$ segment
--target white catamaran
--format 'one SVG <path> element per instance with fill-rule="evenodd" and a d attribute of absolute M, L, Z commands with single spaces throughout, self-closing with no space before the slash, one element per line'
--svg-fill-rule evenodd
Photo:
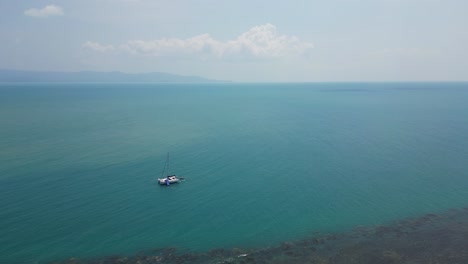
<path fill-rule="evenodd" d="M 179 177 L 174 174 L 172 175 L 169 174 L 169 153 L 167 153 L 166 163 L 165 164 L 164 169 L 161 176 L 163 178 L 158 178 L 158 182 L 160 185 L 164 185 L 169 186 L 169 185 L 174 183 L 178 183 L 183 179 L 184 179 L 183 177 Z"/>

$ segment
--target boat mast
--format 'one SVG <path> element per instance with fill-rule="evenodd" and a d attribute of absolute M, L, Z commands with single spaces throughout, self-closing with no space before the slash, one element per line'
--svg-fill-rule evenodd
<path fill-rule="evenodd" d="M 170 176 L 169 171 L 169 151 L 167 154 L 167 158 L 166 162 L 167 166 L 167 176 Z"/>
<path fill-rule="evenodd" d="M 161 175 L 162 178 L 166 178 L 169 174 L 169 153 L 168 151 L 166 159 L 166 163 L 165 164 L 162 172 Z"/>

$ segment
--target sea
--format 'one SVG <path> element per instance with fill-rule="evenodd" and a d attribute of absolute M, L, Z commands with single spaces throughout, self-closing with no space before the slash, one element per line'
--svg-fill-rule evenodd
<path fill-rule="evenodd" d="M 175 83 L 171 84 L 131 83 L 0 83 L 0 263 L 45 263 L 73 258 L 85 259 L 114 255 L 131 255 L 144 250 L 173 247 L 183 251 L 203 252 L 215 248 L 262 248 L 304 238 L 316 233 L 345 232 L 359 226 L 374 226 L 468 205 L 468 83 L 447 82 L 415 83 Z M 185 177 L 182 183 L 159 187 L 156 179 L 162 175 L 168 153 L 170 153 L 170 173 Z"/>

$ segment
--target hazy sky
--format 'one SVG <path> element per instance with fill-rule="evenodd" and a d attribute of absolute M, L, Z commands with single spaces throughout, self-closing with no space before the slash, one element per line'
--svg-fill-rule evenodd
<path fill-rule="evenodd" d="M 221 80 L 282 82 L 295 81 L 409 81 L 428 80 L 468 80 L 468 0 L 353 0 L 291 1 L 235 0 L 231 1 L 213 0 L 66 0 L 47 1 L 39 0 L 0 0 L 0 68 L 36 70 L 75 71 L 85 70 L 139 72 L 150 72 L 155 71 L 186 75 L 195 75 Z"/>

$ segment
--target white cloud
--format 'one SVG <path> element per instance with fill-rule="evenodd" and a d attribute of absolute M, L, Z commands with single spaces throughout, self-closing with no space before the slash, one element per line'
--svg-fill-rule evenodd
<path fill-rule="evenodd" d="M 117 49 L 124 50 L 133 54 L 157 56 L 183 57 L 194 56 L 205 59 L 210 58 L 237 58 L 242 57 L 271 58 L 295 56 L 303 54 L 313 47 L 312 43 L 302 41 L 295 36 L 279 35 L 274 25 L 268 24 L 253 27 L 248 31 L 239 35 L 236 39 L 224 42 L 215 39 L 208 34 L 204 34 L 185 39 L 168 38 L 153 40 L 131 40 L 115 48 L 111 45 L 102 45 L 96 42 L 87 42 L 83 45 L 90 49 L 103 52 L 108 51 L 112 51 Z"/>
<path fill-rule="evenodd" d="M 102 52 L 112 51 L 115 50 L 115 47 L 111 45 L 103 45 L 97 42 L 94 42 L 88 41 L 83 44 L 83 47 L 87 48 L 91 50 Z"/>
<path fill-rule="evenodd" d="M 33 8 L 24 11 L 24 14 L 28 16 L 37 17 L 43 17 L 56 16 L 60 16 L 64 15 L 63 9 L 61 7 L 54 5 L 48 5 L 41 9 Z"/>

